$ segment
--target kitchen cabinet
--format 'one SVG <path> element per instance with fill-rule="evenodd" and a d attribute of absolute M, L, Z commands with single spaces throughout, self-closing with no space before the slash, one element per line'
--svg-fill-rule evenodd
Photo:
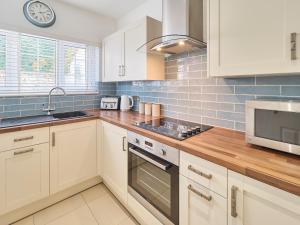
<path fill-rule="evenodd" d="M 102 48 L 103 52 L 103 58 L 102 56 L 103 64 L 102 62 L 103 73 L 102 77 L 103 81 L 108 81 L 112 82 L 117 81 L 121 81 L 125 79 L 125 76 L 123 76 L 124 72 L 124 32 L 118 32 L 111 35 L 103 40 Z"/>
<path fill-rule="evenodd" d="M 227 199 L 221 196 L 199 184 L 181 175 L 180 176 L 180 225 L 199 225 L 197 224 L 206 225 L 227 225 Z"/>
<path fill-rule="evenodd" d="M 50 128 L 50 190 L 51 194 L 58 192 L 94 177 L 97 176 L 97 148 L 96 119 L 91 121 L 74 123 L 65 125 L 55 126 Z"/>
<path fill-rule="evenodd" d="M 146 48 L 143 48 L 137 52 L 137 49 L 154 38 L 161 36 L 162 30 L 161 22 L 158 21 L 149 17 L 145 17 L 145 18 L 104 39 L 103 44 L 103 75 L 102 79 L 104 82 L 121 81 L 151 80 L 163 80 L 165 76 L 164 63 L 164 57 L 160 55 L 147 53 Z"/>
<path fill-rule="evenodd" d="M 299 45 L 300 37 L 300 16 L 299 11 L 300 5 L 300 1 L 294 0 L 246 0 L 242 1 L 238 0 L 209 0 L 209 39 L 208 43 L 209 49 L 209 72 L 210 76 L 239 76 L 263 74 L 271 74 L 296 73 L 300 72 L 300 49 Z"/>
<path fill-rule="evenodd" d="M 121 202 L 126 204 L 127 200 L 127 175 L 128 177 L 127 166 L 128 157 L 127 154 L 127 132 L 126 130 L 108 123 L 102 121 L 102 175 L 104 182 L 109 188 L 118 198 Z"/>
<path fill-rule="evenodd" d="M 182 151 L 180 154 L 180 174 L 181 174 L 190 179 L 213 191 L 226 198 L 227 198 L 227 168 L 221 166 L 200 158 Z"/>
<path fill-rule="evenodd" d="M 228 184 L 228 194 L 229 198 L 228 205 L 228 225 L 264 225 L 268 224 L 277 225 L 300 225 L 300 197 L 284 191 L 273 187 L 237 173 L 229 171 Z"/>
<path fill-rule="evenodd" d="M 21 207 L 45 197 L 49 196 L 49 144 L 47 143 L 37 145 L 20 148 L 3 152 L 0 153 L 0 215 Z M 30 134 L 34 130 L 29 131 Z M 10 133 L 12 136 L 14 133 Z"/>

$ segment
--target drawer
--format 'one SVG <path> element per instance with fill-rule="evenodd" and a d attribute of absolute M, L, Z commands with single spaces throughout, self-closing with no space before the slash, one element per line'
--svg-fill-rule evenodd
<path fill-rule="evenodd" d="M 213 225 L 227 225 L 227 199 L 223 197 L 195 182 L 183 176 L 180 176 L 180 225 L 194 225 L 198 224 Z"/>
<path fill-rule="evenodd" d="M 20 148 L 37 144 L 49 142 L 49 129 L 50 128 L 46 127 L 44 128 L 40 128 L 21 131 L 13 132 L 10 133 L 0 134 L 0 152 L 6 151 L 12 149 Z"/>
<path fill-rule="evenodd" d="M 180 173 L 185 176 L 207 188 L 221 195 L 226 198 L 227 196 L 227 168 L 223 167 L 200 158 L 187 153 L 180 151 Z"/>

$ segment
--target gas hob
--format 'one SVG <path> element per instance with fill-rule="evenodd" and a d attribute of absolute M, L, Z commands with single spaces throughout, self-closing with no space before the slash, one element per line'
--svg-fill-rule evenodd
<path fill-rule="evenodd" d="M 141 128 L 175 139 L 181 141 L 206 131 L 212 128 L 211 126 L 200 124 L 190 122 L 171 118 L 165 117 L 164 118 L 156 119 L 149 121 L 135 123 L 134 125 Z"/>

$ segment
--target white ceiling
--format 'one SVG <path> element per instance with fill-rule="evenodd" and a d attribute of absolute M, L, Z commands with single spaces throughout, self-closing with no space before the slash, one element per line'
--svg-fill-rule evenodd
<path fill-rule="evenodd" d="M 120 18 L 131 10 L 138 6 L 146 1 L 147 0 L 58 0 L 83 9 L 95 12 L 99 14 L 115 18 L 116 19 Z"/>

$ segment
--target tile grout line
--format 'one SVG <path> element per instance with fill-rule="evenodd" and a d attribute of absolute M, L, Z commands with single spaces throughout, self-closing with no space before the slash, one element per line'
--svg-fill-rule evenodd
<path fill-rule="evenodd" d="M 98 225 L 101 225 L 96 218 L 92 210 L 89 205 L 85 199 L 82 195 L 82 191 L 80 194 L 80 195 L 82 198 L 84 202 L 88 208 L 91 214 L 95 221 Z"/>

